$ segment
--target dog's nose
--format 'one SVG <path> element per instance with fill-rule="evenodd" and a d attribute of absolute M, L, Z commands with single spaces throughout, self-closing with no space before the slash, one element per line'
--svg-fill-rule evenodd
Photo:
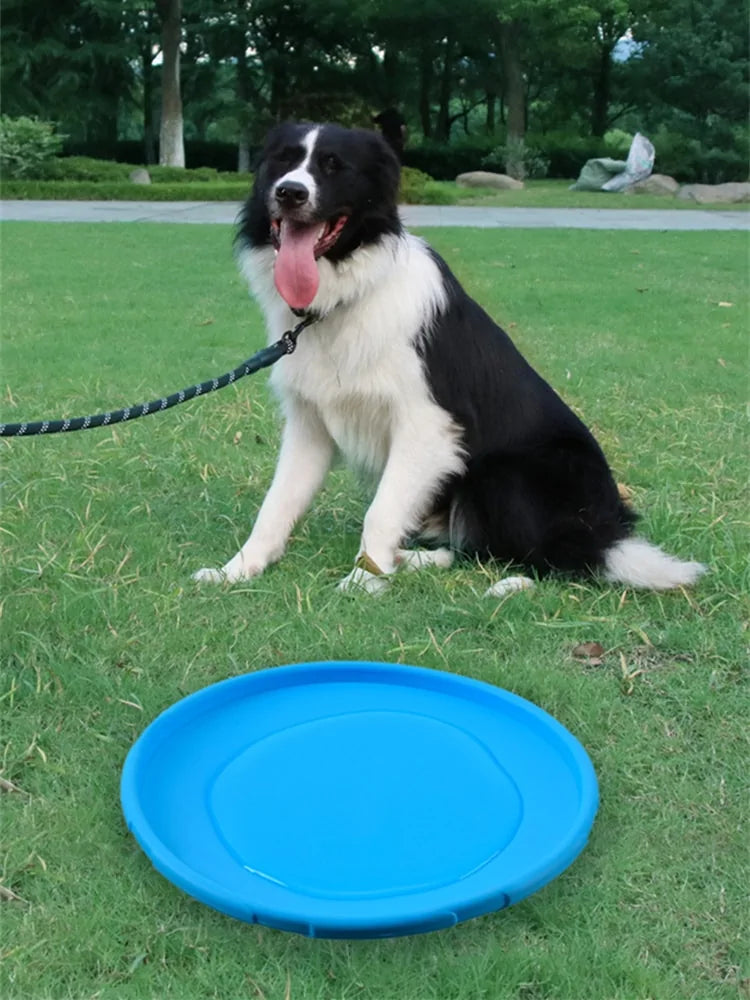
<path fill-rule="evenodd" d="M 296 181 L 288 180 L 278 184 L 275 190 L 275 194 L 279 203 L 288 207 L 294 207 L 303 205 L 309 199 L 309 190 L 301 183 Z"/>

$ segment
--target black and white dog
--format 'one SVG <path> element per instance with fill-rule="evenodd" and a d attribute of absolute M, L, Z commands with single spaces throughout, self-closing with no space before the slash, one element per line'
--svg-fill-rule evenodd
<path fill-rule="evenodd" d="M 291 531 L 322 484 L 336 453 L 377 479 L 377 488 L 365 517 L 358 559 L 341 587 L 380 591 L 398 566 L 450 565 L 454 551 L 519 564 L 537 572 L 602 573 L 606 579 L 637 587 L 665 589 L 693 583 L 704 569 L 699 563 L 680 561 L 632 533 L 635 515 L 622 501 L 603 453 L 591 433 L 520 354 L 509 338 L 465 292 L 438 253 L 403 228 L 396 208 L 400 165 L 378 134 L 331 125 L 284 124 L 270 133 L 237 236 L 240 265 L 265 313 L 270 337 L 274 341 L 304 313 L 313 313 L 317 320 L 301 334 L 296 352 L 273 367 L 271 382 L 283 405 L 285 424 L 276 472 L 249 539 L 222 569 L 198 571 L 196 579 L 233 582 L 256 576 L 282 556 Z M 410 538 L 422 538 L 448 547 L 413 552 L 403 548 Z M 493 588 L 499 594 L 531 583 L 518 576 Z"/>

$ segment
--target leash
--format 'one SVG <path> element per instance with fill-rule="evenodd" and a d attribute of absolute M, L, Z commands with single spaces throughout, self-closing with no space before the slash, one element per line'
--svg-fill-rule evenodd
<path fill-rule="evenodd" d="M 82 417 L 31 422 L 0 424 L 0 437 L 16 437 L 58 433 L 112 425 L 166 410 L 191 399 L 215 391 L 233 383 L 245 376 L 272 365 L 282 357 L 294 352 L 299 333 L 318 318 L 315 314 L 308 314 L 293 329 L 285 332 L 277 342 L 259 351 L 236 368 L 219 377 L 196 384 L 165 397 L 115 411 Z"/>

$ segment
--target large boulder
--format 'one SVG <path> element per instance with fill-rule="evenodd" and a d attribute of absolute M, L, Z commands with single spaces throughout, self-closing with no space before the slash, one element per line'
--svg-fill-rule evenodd
<path fill-rule="evenodd" d="M 520 190 L 524 188 L 523 182 L 515 179 L 505 174 L 496 173 L 488 171 L 472 171 L 460 174 L 456 178 L 456 182 L 459 186 L 470 187 L 485 187 L 494 188 L 500 190 Z"/>
<path fill-rule="evenodd" d="M 729 182 L 715 185 L 699 184 L 683 185 L 677 193 L 677 197 L 684 200 L 691 200 L 701 204 L 732 203 L 746 202 L 750 201 L 750 182 Z"/>
<path fill-rule="evenodd" d="M 647 194 L 670 196 L 674 196 L 679 188 L 678 182 L 671 176 L 659 174 L 652 174 L 647 178 L 634 184 L 628 189 L 628 193 Z"/>

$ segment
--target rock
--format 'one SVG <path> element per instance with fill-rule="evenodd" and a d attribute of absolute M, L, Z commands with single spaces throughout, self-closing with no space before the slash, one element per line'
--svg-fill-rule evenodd
<path fill-rule="evenodd" d="M 138 168 L 129 173 L 129 180 L 135 184 L 151 184 L 151 178 L 148 171 L 144 168 Z"/>
<path fill-rule="evenodd" d="M 497 173 L 486 171 L 471 171 L 473 172 L 462 173 L 456 177 L 456 182 L 459 186 L 472 187 L 488 187 L 500 190 L 520 190 L 524 188 L 523 182 L 504 174 Z"/>
<path fill-rule="evenodd" d="M 659 174 L 652 174 L 648 178 L 636 183 L 629 189 L 629 193 L 661 195 L 674 196 L 678 190 L 679 186 L 678 182 L 670 176 Z"/>
<path fill-rule="evenodd" d="M 701 184 L 683 185 L 677 193 L 677 197 L 684 200 L 691 200 L 700 204 L 731 203 L 746 202 L 750 201 L 750 182 L 730 182 L 716 185 Z"/>

